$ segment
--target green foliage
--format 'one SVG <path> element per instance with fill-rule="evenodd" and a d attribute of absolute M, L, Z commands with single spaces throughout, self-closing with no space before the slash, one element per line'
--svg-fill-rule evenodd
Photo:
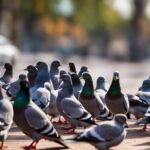
<path fill-rule="evenodd" d="M 121 23 L 123 26 L 123 21 L 121 17 L 119 16 L 117 12 L 112 9 L 106 2 L 105 0 L 99 0 L 101 1 L 93 0 L 81 0 L 83 1 L 77 0 L 73 0 L 74 4 L 75 4 L 76 10 L 74 17 L 74 20 L 84 27 L 88 30 L 90 31 L 99 30 L 99 29 L 104 27 L 108 29 L 112 29 L 120 25 Z"/>
<path fill-rule="evenodd" d="M 124 25 L 124 21 L 122 19 L 115 10 L 114 10 L 107 4 L 105 0 L 72 0 L 73 3 L 75 7 L 75 11 L 73 15 L 72 17 L 71 15 L 71 20 L 72 20 L 83 27 L 89 31 L 93 31 L 98 30 L 101 28 L 103 29 L 105 28 L 109 30 L 111 30 L 120 26 L 120 25 L 123 26 Z M 55 7 L 59 2 L 59 0 L 33 0 L 29 1 L 23 0 L 17 0 L 20 5 L 20 14 L 23 19 L 24 20 L 25 20 L 33 14 L 35 14 L 39 17 L 45 16 L 49 16 L 53 19 L 55 20 L 57 18 L 61 17 L 61 14 L 59 14 L 55 11 Z"/>

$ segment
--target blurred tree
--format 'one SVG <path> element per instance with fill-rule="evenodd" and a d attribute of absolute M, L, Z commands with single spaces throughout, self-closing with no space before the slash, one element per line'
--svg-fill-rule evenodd
<path fill-rule="evenodd" d="M 99 0 L 101 1 L 93 0 L 81 0 L 83 1 L 77 0 L 73 0 L 76 10 L 73 17 L 73 20 L 79 24 L 88 31 L 97 42 L 99 45 L 99 47 L 103 50 L 98 52 L 104 56 L 107 56 L 107 48 L 111 34 L 116 29 L 121 31 L 122 30 L 125 28 L 126 24 L 125 22 L 119 15 L 111 6 L 107 4 L 105 0 Z"/>
<path fill-rule="evenodd" d="M 24 0 L 11 0 L 11 2 L 8 0 L 0 0 L 0 32 L 9 37 L 17 44 L 21 43 L 21 45 L 25 46 L 25 49 L 30 49 L 34 51 L 40 49 L 41 49 L 40 44 L 44 46 L 40 43 L 44 43 L 45 39 L 45 33 L 53 36 L 54 38 L 67 32 L 74 28 L 74 25 L 81 28 L 78 28 L 83 31 L 86 36 L 90 35 L 91 39 L 95 39 L 91 42 L 96 41 L 99 45 L 103 51 L 100 53 L 104 56 L 107 56 L 107 46 L 111 37 L 118 32 L 123 34 L 123 36 L 129 37 L 130 49 L 130 61 L 138 61 L 145 56 L 143 50 L 144 45 L 141 39 L 141 34 L 142 30 L 141 23 L 141 19 L 143 19 L 143 13 L 146 5 L 149 0 L 133 0 L 134 7 L 134 11 L 132 15 L 132 19 L 127 21 L 128 20 L 123 20 L 115 10 L 108 4 L 106 0 L 69 0 L 73 10 L 68 14 L 61 13 L 63 12 L 57 9 L 64 8 L 64 4 L 66 4 L 67 0 L 63 0 L 64 2 L 62 4 L 62 0 L 30 0 L 32 1 Z M 85 34 L 86 31 L 89 34 Z"/>
<path fill-rule="evenodd" d="M 130 28 L 131 26 L 130 37 L 130 60 L 133 61 L 138 61 L 142 59 L 143 59 L 144 55 L 144 46 L 141 39 L 141 29 L 142 31 L 141 25 L 140 23 L 143 16 L 144 8 L 145 10 L 145 5 L 146 5 L 148 1 L 146 0 L 133 0 L 134 6 L 134 11 L 133 16 L 131 20 L 131 24 Z"/>

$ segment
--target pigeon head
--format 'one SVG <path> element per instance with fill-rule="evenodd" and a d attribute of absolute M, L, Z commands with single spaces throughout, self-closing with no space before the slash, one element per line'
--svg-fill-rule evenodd
<path fill-rule="evenodd" d="M 73 62 L 69 62 L 69 68 L 71 72 L 77 73 L 75 65 Z"/>
<path fill-rule="evenodd" d="M 37 72 L 38 71 L 36 67 L 32 65 L 28 65 L 30 66 L 26 66 L 28 67 L 23 70 L 30 72 L 28 73 Z"/>
<path fill-rule="evenodd" d="M 52 62 L 51 65 L 52 68 L 57 68 L 62 65 L 60 61 L 56 60 Z"/>
<path fill-rule="evenodd" d="M 88 81 L 92 81 L 92 77 L 91 76 L 88 72 L 84 72 L 81 77 L 81 80 L 83 77 L 84 80 L 88 82 Z"/>
<path fill-rule="evenodd" d="M 113 80 L 117 81 L 118 79 L 119 81 L 119 72 L 117 71 L 116 70 L 113 74 Z"/>
<path fill-rule="evenodd" d="M 9 84 L 13 76 L 13 68 L 11 64 L 9 63 L 5 63 L 3 69 L 4 67 L 5 71 L 2 77 L 4 81 L 7 85 L 8 82 Z"/>
<path fill-rule="evenodd" d="M 66 74 L 68 73 L 64 70 L 60 70 L 60 79 L 62 75 Z"/>
<path fill-rule="evenodd" d="M 61 91 L 64 95 L 66 93 L 67 94 L 71 94 L 72 96 L 73 92 L 73 88 L 71 79 L 70 75 L 66 74 L 62 75 L 62 78 L 61 78 L 63 82 L 61 90 Z"/>
<path fill-rule="evenodd" d="M 27 75 L 30 86 L 33 87 L 38 73 L 38 69 L 34 66 L 33 65 L 29 65 L 29 67 L 28 65 L 26 69 L 23 69 L 29 73 Z"/>
<path fill-rule="evenodd" d="M 71 73 L 71 77 L 73 85 L 81 84 L 80 80 L 77 74 L 75 73 Z"/>
<path fill-rule="evenodd" d="M 8 69 L 12 69 L 12 65 L 9 63 L 5 63 L 4 66 L 4 68 L 10 70 Z"/>
<path fill-rule="evenodd" d="M 88 67 L 86 66 L 82 66 L 81 69 L 81 71 L 86 72 L 88 72 Z"/>
<path fill-rule="evenodd" d="M 61 78 L 63 82 L 71 82 L 71 77 L 67 74 L 63 74 Z"/>
<path fill-rule="evenodd" d="M 126 123 L 127 119 L 126 115 L 124 114 L 117 114 L 114 116 L 114 120 L 115 122 L 120 124 L 123 125 Z"/>
<path fill-rule="evenodd" d="M 79 77 L 81 77 L 84 72 L 88 72 L 88 67 L 86 66 L 82 66 L 78 74 Z"/>
<path fill-rule="evenodd" d="M 105 80 L 105 77 L 104 76 L 100 76 L 97 78 L 96 89 L 96 90 L 100 89 L 105 91 L 106 93 L 108 91 L 109 85 Z"/>
<path fill-rule="evenodd" d="M 48 69 L 48 67 L 46 63 L 44 62 L 39 61 L 39 63 L 38 61 L 35 67 L 37 67 L 38 70 L 47 69 Z"/>
<path fill-rule="evenodd" d="M 104 83 L 105 81 L 105 77 L 103 76 L 99 76 L 97 79 L 97 84 Z"/>
<path fill-rule="evenodd" d="M 145 90 L 150 89 L 150 79 L 146 79 L 148 80 L 144 80 L 142 85 L 142 89 Z"/>
<path fill-rule="evenodd" d="M 24 74 L 20 74 L 19 77 L 19 81 L 25 81 L 26 79 L 26 75 Z"/>

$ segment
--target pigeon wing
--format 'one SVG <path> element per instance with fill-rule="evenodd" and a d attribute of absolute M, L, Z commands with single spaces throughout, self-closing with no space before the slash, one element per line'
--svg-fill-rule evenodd
<path fill-rule="evenodd" d="M 64 98 L 61 103 L 62 107 L 63 110 L 65 114 L 72 118 L 80 118 L 83 114 L 85 111 L 85 110 L 81 104 L 78 100 L 74 99 L 74 97 L 69 97 L 71 98 Z"/>

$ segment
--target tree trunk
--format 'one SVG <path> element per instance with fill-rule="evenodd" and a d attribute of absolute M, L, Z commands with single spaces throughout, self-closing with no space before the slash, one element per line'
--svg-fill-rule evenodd
<path fill-rule="evenodd" d="M 142 51 L 142 47 L 141 32 L 140 20 L 143 14 L 143 13 L 145 2 L 144 0 L 136 0 L 132 1 L 134 2 L 135 9 L 132 20 L 131 21 L 131 25 L 130 40 L 130 61 L 139 61 L 143 59 L 144 55 L 144 51 Z"/>

